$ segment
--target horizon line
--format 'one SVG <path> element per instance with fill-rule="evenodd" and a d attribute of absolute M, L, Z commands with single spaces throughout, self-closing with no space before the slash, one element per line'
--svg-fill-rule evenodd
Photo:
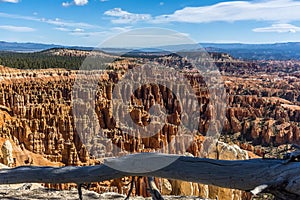
<path fill-rule="evenodd" d="M 164 46 L 171 46 L 190 45 L 199 45 L 201 46 L 203 44 L 215 44 L 228 45 L 232 44 L 232 45 L 236 44 L 243 45 L 270 45 L 279 44 L 296 43 L 300 43 L 300 41 L 287 41 L 269 42 L 252 42 L 254 43 L 248 42 L 230 41 L 215 41 L 217 42 L 211 41 L 205 41 L 203 42 L 198 42 L 194 44 L 184 44 L 186 43 L 179 44 L 161 45 Z M 62 44 L 54 43 L 33 42 L 32 41 L 22 42 L 17 41 L 13 42 L 14 41 L 8 41 L 0 40 L 0 43 L 7 43 L 26 44 L 34 44 L 49 45 L 54 45 L 64 47 L 78 47 L 93 48 L 97 48 L 97 46 L 79 45 Z M 100 47 L 103 48 L 139 48 L 137 47 L 123 47 L 119 46 L 121 47 Z M 162 47 L 160 46 L 155 46 L 158 47 Z"/>

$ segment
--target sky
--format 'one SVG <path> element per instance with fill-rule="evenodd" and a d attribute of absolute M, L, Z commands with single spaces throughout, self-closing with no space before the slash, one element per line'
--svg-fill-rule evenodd
<path fill-rule="evenodd" d="M 224 43 L 265 43 L 288 42 L 300 42 L 300 0 L 264 0 L 242 1 L 198 0 L 0 0 L 0 41 L 17 42 L 31 42 L 75 46 L 98 46 L 112 37 L 132 30 L 152 27 L 170 30 L 201 44 L 205 42 Z M 146 29 L 142 34 L 149 34 Z M 159 42 L 167 41 L 163 38 Z"/>

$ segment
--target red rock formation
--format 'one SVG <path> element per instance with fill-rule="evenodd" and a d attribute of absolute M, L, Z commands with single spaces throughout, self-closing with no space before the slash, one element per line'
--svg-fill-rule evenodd
<path fill-rule="evenodd" d="M 184 142 L 188 139 L 186 135 L 178 135 L 179 126 L 182 122 L 192 123 L 194 119 L 186 113 L 191 113 L 194 109 L 188 94 L 183 95 L 182 99 L 178 100 L 172 91 L 181 92 L 185 86 L 176 83 L 167 87 L 156 84 L 148 84 L 142 85 L 132 92 L 133 86 L 129 84 L 122 88 L 118 88 L 116 84 L 128 70 L 137 66 L 139 62 L 147 62 L 147 59 L 130 59 L 117 61 L 109 66 L 109 69 L 97 76 L 91 72 L 56 69 L 29 71 L 17 70 L 1 67 L 0 96 L 0 110 L 7 114 L 0 114 L 0 137 L 10 139 L 24 149 L 43 156 L 52 162 L 60 162 L 66 165 L 86 165 L 101 162 L 96 159 L 116 155 L 120 156 L 130 152 L 147 152 L 160 149 L 165 153 L 185 153 Z M 216 59 L 216 64 L 222 72 L 227 94 L 227 106 L 222 133 L 236 138 L 243 148 L 263 156 L 264 148 L 256 145 L 279 145 L 287 143 L 300 143 L 300 103 L 299 62 L 291 63 L 280 61 L 270 61 L 253 63 L 233 60 L 229 55 L 212 55 Z M 218 114 L 210 104 L 210 94 L 201 75 L 193 71 L 185 58 L 181 59 L 173 56 L 166 56 L 152 59 L 152 61 L 169 66 L 174 65 L 184 70 L 186 76 L 193 88 L 200 104 L 200 116 L 198 132 L 187 151 L 196 156 L 202 156 L 201 151 L 205 135 L 212 120 Z M 147 126 L 151 120 L 149 110 L 155 103 L 165 107 L 168 115 L 162 129 L 154 136 L 147 138 L 141 138 L 141 132 L 124 129 L 127 124 L 121 124 L 113 117 L 117 113 L 120 118 L 124 118 L 129 113 L 134 122 L 140 126 Z M 128 191 L 124 185 L 103 183 L 99 183 L 95 187 L 97 191 L 102 191 L 108 188 L 121 192 Z M 122 108 L 125 104 L 113 107 L 113 92 L 130 100 L 127 114 Z M 78 78 L 82 78 L 83 83 L 97 81 L 97 91 L 79 84 L 77 90 L 73 93 Z M 146 188 L 144 180 L 136 180 L 140 185 L 137 189 L 136 193 L 146 195 Z M 95 101 L 72 102 L 79 97 L 84 97 L 87 101 L 95 96 Z M 185 105 L 188 110 L 184 112 L 179 102 Z M 67 51 L 59 51 L 58 54 L 67 55 Z M 220 122 L 216 122 L 216 130 L 221 126 Z M 82 54 L 75 51 L 74 54 Z"/>

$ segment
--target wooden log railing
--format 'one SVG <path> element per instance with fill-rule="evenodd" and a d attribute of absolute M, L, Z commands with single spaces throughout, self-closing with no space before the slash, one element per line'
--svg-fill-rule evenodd
<path fill-rule="evenodd" d="M 77 166 L 55 167 L 22 166 L 10 169 L 4 169 L 0 170 L 0 184 L 29 183 L 76 183 L 79 185 L 83 183 L 99 182 L 127 176 L 135 176 L 158 177 L 194 182 L 247 191 L 251 191 L 255 194 L 262 192 L 271 193 L 275 195 L 278 199 L 300 199 L 300 162 L 298 162 L 298 154 L 291 154 L 287 159 L 257 159 L 229 161 L 225 160 L 216 160 L 203 158 L 174 155 L 151 153 L 143 153 L 139 154 L 134 154 L 118 158 L 113 158 L 105 160 L 104 164 L 92 166 L 75 167 Z M 168 165 L 155 171 L 147 170 L 150 168 L 149 163 L 164 161 L 167 159 L 173 159 L 174 161 Z M 128 166 L 135 166 L 132 169 L 123 171 L 113 168 L 114 164 Z"/>

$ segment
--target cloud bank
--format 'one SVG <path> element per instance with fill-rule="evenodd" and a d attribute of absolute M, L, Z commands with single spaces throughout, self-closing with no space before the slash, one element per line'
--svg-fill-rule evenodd
<path fill-rule="evenodd" d="M 146 21 L 150 23 L 165 23 L 172 22 L 195 23 L 225 22 L 231 22 L 252 20 L 259 21 L 267 21 L 279 23 L 287 23 L 293 21 L 300 21 L 300 16 L 299 12 L 300 8 L 300 1 L 296 0 L 257 0 L 255 1 L 231 1 L 223 2 L 207 6 L 192 7 L 188 7 L 178 10 L 171 14 L 167 14 L 156 16 L 152 16 L 149 14 L 139 14 L 133 13 L 123 10 L 120 8 L 115 8 L 104 12 L 104 15 L 112 17 L 114 18 L 110 22 L 117 23 L 131 23 L 139 21 Z"/>
<path fill-rule="evenodd" d="M 196 7 L 186 7 L 180 10 L 175 11 L 173 14 L 162 15 L 155 18 L 155 22 L 177 22 L 200 23 L 206 23 L 218 21 L 222 21 L 229 22 L 250 20 L 265 21 L 276 21 L 281 22 L 298 21 L 300 20 L 300 16 L 299 12 L 300 8 L 300 1 L 292 0 L 261 0 L 259 1 L 231 1 L 214 4 L 215 5 Z"/>

